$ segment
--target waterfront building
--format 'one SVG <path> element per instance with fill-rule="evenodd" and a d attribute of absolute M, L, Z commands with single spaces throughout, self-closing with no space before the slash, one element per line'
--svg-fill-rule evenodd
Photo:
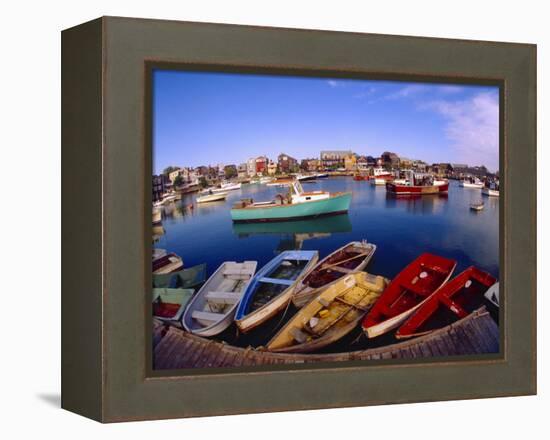
<path fill-rule="evenodd" d="M 303 170 L 311 172 L 320 170 L 321 162 L 319 159 L 313 158 L 308 158 L 302 160 L 300 165 Z"/>
<path fill-rule="evenodd" d="M 381 156 L 382 166 L 383 166 L 387 168 L 398 168 L 400 165 L 400 159 L 398 155 L 396 153 L 385 151 Z"/>
<path fill-rule="evenodd" d="M 344 168 L 348 171 L 355 171 L 357 168 L 357 159 L 356 155 L 352 153 L 353 154 L 346 155 L 344 158 Z"/>
<path fill-rule="evenodd" d="M 268 162 L 268 158 L 265 156 L 260 156 L 255 159 L 255 166 L 256 174 L 262 174 L 266 171 Z"/>
<path fill-rule="evenodd" d="M 183 171 L 183 169 L 179 168 L 175 170 L 170 172 L 168 175 L 168 177 L 172 184 L 178 176 L 182 175 Z"/>
<path fill-rule="evenodd" d="M 248 170 L 247 163 L 242 163 L 238 165 L 237 170 L 238 177 L 241 179 L 244 179 L 248 177 Z"/>
<path fill-rule="evenodd" d="M 368 172 L 370 167 L 372 167 L 372 166 L 369 162 L 367 157 L 363 156 L 359 156 L 357 159 L 356 164 L 356 170 L 364 174 Z"/>
<path fill-rule="evenodd" d="M 256 158 L 249 158 L 246 163 L 247 167 L 247 173 L 249 177 L 253 177 L 256 176 Z"/>
<path fill-rule="evenodd" d="M 320 152 L 320 156 L 321 166 L 324 169 L 335 169 L 344 167 L 345 157 L 354 153 L 350 150 L 326 150 Z"/>
<path fill-rule="evenodd" d="M 298 161 L 294 158 L 284 153 L 281 153 L 278 157 L 278 163 L 279 171 L 283 173 L 287 173 L 297 171 L 298 165 Z"/>
<path fill-rule="evenodd" d="M 167 182 L 169 182 L 169 178 L 163 174 L 158 175 L 153 175 L 152 182 L 152 195 L 153 201 L 157 201 L 161 199 L 163 194 L 167 191 L 167 186 L 168 188 Z"/>
<path fill-rule="evenodd" d="M 267 167 L 267 171 L 269 176 L 275 175 L 277 172 L 278 166 L 275 162 L 270 160 Z"/>

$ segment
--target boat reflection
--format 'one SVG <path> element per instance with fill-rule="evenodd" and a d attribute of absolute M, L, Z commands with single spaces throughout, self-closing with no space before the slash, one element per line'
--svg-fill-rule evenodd
<path fill-rule="evenodd" d="M 281 236 L 276 250 L 279 252 L 286 250 L 297 250 L 301 249 L 305 240 L 324 238 L 330 237 L 332 233 L 343 233 L 352 231 L 352 224 L 347 214 L 332 216 L 315 219 L 286 222 L 258 223 L 233 223 L 233 233 L 240 238 L 245 238 L 258 235 L 268 234 Z"/>
<path fill-rule="evenodd" d="M 415 214 L 432 214 L 439 211 L 445 205 L 448 200 L 448 193 L 441 194 L 425 195 L 396 195 L 392 193 L 386 193 L 386 208 L 403 208 L 408 212 Z"/>

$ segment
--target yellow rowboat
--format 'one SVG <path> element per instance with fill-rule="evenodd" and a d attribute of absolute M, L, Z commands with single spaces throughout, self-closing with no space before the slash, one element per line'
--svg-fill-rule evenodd
<path fill-rule="evenodd" d="M 302 353 L 316 351 L 338 340 L 353 330 L 380 296 L 389 282 L 386 278 L 369 274 L 365 272 L 356 272 L 346 276 L 325 289 L 314 299 L 300 310 L 271 340 L 267 345 L 267 349 L 275 352 Z"/>

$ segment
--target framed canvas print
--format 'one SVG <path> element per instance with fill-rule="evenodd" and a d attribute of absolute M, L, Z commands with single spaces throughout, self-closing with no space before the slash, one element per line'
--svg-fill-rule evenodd
<path fill-rule="evenodd" d="M 531 45 L 104 17 L 62 32 L 63 275 L 62 282 L 62 407 L 103 422 L 534 394 L 536 390 L 536 234 L 536 47 Z"/>

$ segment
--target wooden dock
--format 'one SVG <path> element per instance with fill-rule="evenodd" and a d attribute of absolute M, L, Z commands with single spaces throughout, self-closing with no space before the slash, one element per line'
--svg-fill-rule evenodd
<path fill-rule="evenodd" d="M 237 347 L 196 336 L 174 327 L 166 327 L 158 321 L 154 321 L 153 344 L 153 355 L 154 369 L 174 369 L 252 366 L 256 365 L 304 363 L 322 361 L 326 362 L 351 360 L 406 359 L 493 353 L 499 353 L 499 328 L 486 310 L 482 308 L 456 323 L 427 335 L 383 347 L 331 354 L 291 354 L 273 353 L 259 349 Z"/>

